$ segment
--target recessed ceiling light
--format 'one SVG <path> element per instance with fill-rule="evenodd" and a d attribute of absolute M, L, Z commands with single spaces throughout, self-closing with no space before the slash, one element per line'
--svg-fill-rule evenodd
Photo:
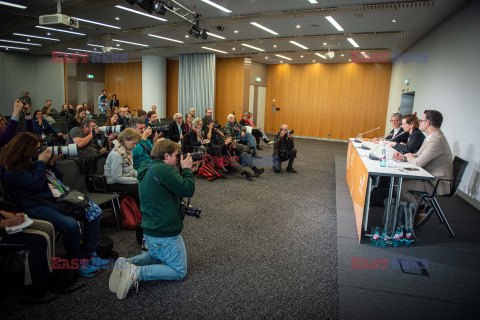
<path fill-rule="evenodd" d="M 76 56 L 88 57 L 88 54 L 82 53 L 84 54 L 80 53 L 74 53 L 58 51 L 54 51 L 51 53 L 56 54 L 65 54 L 69 55 Z"/>
<path fill-rule="evenodd" d="M 201 47 L 204 49 L 217 52 L 225 54 L 228 54 L 228 52 L 223 51 L 216 49 L 208 47 Z"/>
<path fill-rule="evenodd" d="M 238 33 L 239 31 L 238 30 L 234 30 L 234 33 Z"/>
<path fill-rule="evenodd" d="M 341 57 L 345 56 L 343 55 L 345 54 L 341 54 Z"/>
<path fill-rule="evenodd" d="M 143 44 L 132 42 L 121 40 L 116 39 L 112 39 L 112 41 L 124 43 L 129 44 L 140 46 L 147 47 L 149 47 L 149 45 Z"/>
<path fill-rule="evenodd" d="M 185 38 L 189 38 L 189 35 L 185 35 Z"/>
<path fill-rule="evenodd" d="M 259 51 L 263 51 L 261 52 L 265 51 L 265 50 L 254 46 L 242 43 L 241 45 L 247 47 L 251 48 L 252 49 L 258 50 Z"/>
<path fill-rule="evenodd" d="M 359 47 L 359 46 L 355 41 L 353 38 L 347 38 L 348 41 L 355 47 Z"/>
<path fill-rule="evenodd" d="M 283 61 L 280 61 L 280 63 L 283 63 Z"/>
<path fill-rule="evenodd" d="M 208 35 L 214 37 L 222 39 L 226 39 L 225 37 L 215 34 L 208 32 L 207 33 Z"/>
<path fill-rule="evenodd" d="M 319 53 L 316 53 L 314 54 L 326 60 L 327 58 L 323 55 Z"/>
<path fill-rule="evenodd" d="M 326 41 L 325 43 L 324 41 L 323 45 L 327 45 Z"/>
<path fill-rule="evenodd" d="M 235 51 L 236 49 L 237 48 L 233 47 L 232 50 Z"/>
<path fill-rule="evenodd" d="M 97 51 L 97 48 L 94 48 L 94 51 Z"/>
<path fill-rule="evenodd" d="M 53 38 L 44 37 L 32 35 L 20 33 L 13 33 L 13 35 L 18 36 L 28 37 L 42 39 L 56 41 L 60 41 L 59 39 Z M 30 41 L 30 39 L 27 39 L 27 41 Z"/>
<path fill-rule="evenodd" d="M 119 45 L 121 44 L 116 44 L 117 47 L 121 46 Z"/>
<path fill-rule="evenodd" d="M 221 10 L 227 13 L 231 13 L 232 11 L 213 2 L 209 0 L 201 0 L 204 2 Z"/>
<path fill-rule="evenodd" d="M 277 47 L 276 43 L 275 45 L 273 45 L 274 48 L 278 48 Z"/>
<path fill-rule="evenodd" d="M 86 45 L 89 46 L 98 47 L 102 48 L 107 46 L 105 45 L 89 44 L 88 44 Z M 112 50 L 124 51 L 122 50 L 124 49 L 118 48 L 117 48 L 113 47 Z M 118 47 L 118 44 L 117 45 Z"/>
<path fill-rule="evenodd" d="M 95 51 L 82 49 L 72 48 L 68 48 L 68 50 L 77 51 L 83 52 L 87 52 L 96 53 Z"/>
<path fill-rule="evenodd" d="M 75 17 L 71 17 L 77 19 L 79 21 L 81 21 L 87 23 L 99 25 L 111 28 L 117 29 L 121 29 L 121 27 L 119 27 L 111 25 L 98 22 L 85 19 Z"/>
<path fill-rule="evenodd" d="M 351 59 L 347 60 L 350 62 L 351 62 Z"/>
<path fill-rule="evenodd" d="M 277 54 L 276 55 L 276 56 L 284 59 L 291 60 L 293 59 L 291 58 Z"/>
<path fill-rule="evenodd" d="M 301 25 L 296 25 L 296 27 L 297 29 L 301 28 Z"/>
<path fill-rule="evenodd" d="M 299 57 L 303 58 L 305 56 L 302 55 Z"/>
<path fill-rule="evenodd" d="M 334 18 L 330 16 L 326 16 L 325 18 L 339 31 L 344 31 L 344 29 L 336 22 Z"/>
<path fill-rule="evenodd" d="M 268 59 L 268 55 L 267 57 L 264 58 L 267 59 Z"/>
<path fill-rule="evenodd" d="M 119 21 L 121 19 L 119 17 L 115 17 L 115 20 Z"/>
<path fill-rule="evenodd" d="M 20 44 L 30 45 L 37 46 L 41 46 L 41 44 L 34 43 L 28 42 L 16 41 L 10 40 L 0 39 L 0 42 L 4 42 Z"/>
<path fill-rule="evenodd" d="M 370 57 L 366 52 L 361 52 L 362 56 L 367 59 L 371 58 Z"/>
<path fill-rule="evenodd" d="M 288 41 L 291 43 L 303 49 L 307 49 L 309 48 L 301 44 L 294 41 Z"/>
<path fill-rule="evenodd" d="M 312 4 L 317 4 L 318 3 L 317 0 L 307 0 Z"/>
<path fill-rule="evenodd" d="M 6 46 L 0 45 L 0 48 L 3 48 L 7 50 L 11 49 L 22 50 L 29 50 L 29 48 L 18 47 Z"/>
<path fill-rule="evenodd" d="M 315 60 L 312 60 L 312 62 L 315 62 Z"/>
<path fill-rule="evenodd" d="M 249 22 L 253 25 L 270 33 L 275 35 L 279 35 L 278 33 L 266 27 L 255 22 Z"/>
<path fill-rule="evenodd" d="M 67 33 L 71 34 L 82 35 L 80 36 L 85 36 L 85 34 L 84 33 L 76 32 L 60 29 L 50 27 L 40 26 L 42 25 L 37 25 L 36 28 L 40 28 L 42 29 L 54 31 Z"/>
<path fill-rule="evenodd" d="M 0 1 L 0 5 L 3 5 L 17 8 L 21 9 L 25 9 L 28 7 L 26 6 L 17 4 L 5 1 Z M 13 46 L 12 48 L 14 48 Z"/>
<path fill-rule="evenodd" d="M 130 12 L 148 17 L 154 19 L 162 21 L 166 21 L 168 20 L 154 15 L 153 15 L 140 11 L 135 10 L 130 8 L 119 5 L 116 5 L 115 7 L 120 9 L 125 10 Z"/>
<path fill-rule="evenodd" d="M 30 42 L 30 40 L 31 39 L 27 38 L 27 41 Z"/>
<path fill-rule="evenodd" d="M 47 32 L 46 35 L 50 36 L 52 34 L 49 32 Z"/>
<path fill-rule="evenodd" d="M 391 21 L 392 23 L 396 23 L 398 21 L 396 19 L 392 19 Z"/>
<path fill-rule="evenodd" d="M 182 41 L 174 39 L 161 36 L 150 34 L 148 34 L 148 36 L 157 38 L 169 41 L 180 43 L 185 43 Z"/>

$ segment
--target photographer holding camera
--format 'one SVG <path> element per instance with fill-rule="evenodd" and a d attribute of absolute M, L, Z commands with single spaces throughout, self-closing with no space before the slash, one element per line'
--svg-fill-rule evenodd
<path fill-rule="evenodd" d="M 105 148 L 102 148 L 98 145 L 96 137 L 100 132 L 98 128 L 97 124 L 95 120 L 86 118 L 82 122 L 80 127 L 75 127 L 69 131 L 67 142 L 67 145 L 75 143 L 78 145 L 78 156 L 82 158 L 86 158 L 96 156 L 107 151 Z"/>
<path fill-rule="evenodd" d="M 29 105 L 24 103 L 20 100 L 16 99 L 14 103 L 14 107 L 12 115 L 7 125 L 7 123 L 4 117 L 0 115 L 0 148 L 7 144 L 17 133 L 17 126 L 19 121 L 20 115 L 22 111 L 25 116 L 25 131 L 30 132 L 34 132 L 32 114 L 31 116 Z"/>
<path fill-rule="evenodd" d="M 294 147 L 293 134 L 293 130 L 288 130 L 288 125 L 284 124 L 280 126 L 280 132 L 276 135 L 274 141 L 274 145 L 273 160 L 274 164 L 273 168 L 276 173 L 281 173 L 281 162 L 289 160 L 286 170 L 288 172 L 296 173 L 297 171 L 293 169 L 293 162 L 296 157 L 297 151 Z"/>
<path fill-rule="evenodd" d="M 109 287 L 111 291 L 116 293 L 118 299 L 123 300 L 130 289 L 140 280 L 146 281 L 155 280 L 182 280 L 187 274 L 187 255 L 181 232 L 183 228 L 183 220 L 180 210 L 182 203 L 182 197 L 192 197 L 195 191 L 195 182 L 191 169 L 194 162 L 189 154 L 186 158 L 180 157 L 181 174 L 177 173 L 176 167 L 181 146 L 170 140 L 162 140 L 156 142 L 151 154 L 152 162 L 148 161 L 142 163 L 139 169 L 137 178 L 139 182 L 140 208 L 143 217 L 141 225 L 143 229 L 145 241 L 148 247 L 148 252 L 128 259 L 124 258 L 118 258 L 109 281 Z"/>
<path fill-rule="evenodd" d="M 256 147 L 253 135 L 250 133 L 248 133 L 245 127 L 240 125 L 235 119 L 235 115 L 231 114 L 229 114 L 227 118 L 227 122 L 225 126 L 225 132 L 237 140 L 241 140 L 247 143 L 251 150 L 252 150 L 252 154 L 255 155 L 256 153 Z"/>
<path fill-rule="evenodd" d="M 152 134 L 152 129 L 150 126 L 146 126 L 144 120 L 139 117 L 133 117 L 129 123 L 130 128 L 133 128 L 143 136 L 132 151 L 133 157 L 133 167 L 136 171 L 144 161 L 150 161 L 150 154 L 153 148 L 153 145 L 162 135 L 161 132 L 155 132 L 153 139 L 153 144 L 152 143 L 149 138 Z"/>
<path fill-rule="evenodd" d="M 232 171 L 235 171 L 245 176 L 246 180 L 253 181 L 252 177 L 257 177 L 262 174 L 266 170 L 263 168 L 257 168 L 256 166 L 252 166 L 252 161 L 246 158 L 248 154 L 246 154 L 239 149 L 237 147 L 235 140 L 233 140 L 231 136 L 227 134 L 224 137 L 224 142 L 222 146 L 222 154 L 228 161 L 228 167 L 226 167 Z M 249 165 L 253 171 L 253 174 L 246 170 L 246 166 L 242 165 L 246 163 Z M 242 163 L 240 165 L 239 161 Z"/>

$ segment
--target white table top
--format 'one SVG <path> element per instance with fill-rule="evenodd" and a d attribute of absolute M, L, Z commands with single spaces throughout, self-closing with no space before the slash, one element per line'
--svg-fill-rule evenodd
<path fill-rule="evenodd" d="M 371 141 L 363 141 L 363 145 L 368 147 L 371 149 L 369 150 L 362 149 L 362 144 L 354 141 L 356 139 L 350 139 L 361 158 L 370 175 L 389 176 L 427 180 L 434 180 L 435 177 L 422 168 L 413 165 L 406 162 L 395 161 L 392 156 L 397 151 L 389 146 L 386 146 L 387 150 L 387 162 L 386 167 L 380 167 L 380 161 L 376 160 L 371 160 L 368 155 L 373 152 L 377 157 L 381 156 L 383 145 L 376 144 Z M 418 171 L 408 171 L 404 168 L 418 168 Z"/>

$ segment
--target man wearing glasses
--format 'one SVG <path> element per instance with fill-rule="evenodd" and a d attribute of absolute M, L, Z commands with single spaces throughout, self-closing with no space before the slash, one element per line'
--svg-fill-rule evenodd
<path fill-rule="evenodd" d="M 150 126 L 146 127 L 144 120 L 139 117 L 134 117 L 130 119 L 129 126 L 134 129 L 142 135 L 142 139 L 137 143 L 136 147 L 132 150 L 133 160 L 133 166 L 135 170 L 138 170 L 142 162 L 146 161 L 151 159 L 150 154 L 153 148 L 153 145 L 149 138 L 152 133 L 152 129 Z M 154 144 L 160 137 L 160 135 L 157 131 L 154 135 L 153 142 Z"/>
<path fill-rule="evenodd" d="M 169 139 L 177 143 L 180 143 L 183 139 L 184 130 L 182 128 L 182 114 L 178 113 L 177 112 L 174 116 L 174 120 L 169 126 Z"/>
<path fill-rule="evenodd" d="M 389 135 L 385 137 L 385 140 L 398 143 L 406 143 L 408 140 L 409 134 L 405 132 L 401 126 L 402 122 L 402 117 L 399 113 L 395 113 L 391 115 L 390 124 L 391 124 L 393 128 Z M 378 144 L 380 140 L 378 139 L 374 139 L 373 142 Z"/>

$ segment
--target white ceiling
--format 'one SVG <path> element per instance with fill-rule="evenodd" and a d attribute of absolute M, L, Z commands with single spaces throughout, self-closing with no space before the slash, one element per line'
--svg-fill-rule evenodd
<path fill-rule="evenodd" d="M 199 0 L 178 0 L 184 6 L 201 14 L 200 27 L 227 38 L 222 40 L 210 36 L 205 40 L 187 37 L 187 22 L 168 12 L 163 17 L 169 21 L 164 22 L 118 9 L 114 5 L 120 5 L 145 12 L 137 5 L 133 6 L 122 0 L 63 0 L 63 14 L 118 26 L 120 30 L 80 22 L 80 28 L 73 30 L 87 35 L 81 36 L 34 28 L 38 23 L 38 16 L 57 12 L 54 0 L 8 0 L 15 3 L 27 5 L 26 10 L 0 6 L 0 39 L 26 41 L 26 37 L 14 36 L 13 32 L 59 38 L 60 42 L 32 38 L 31 42 L 40 43 L 41 47 L 29 47 L 29 52 L 35 54 L 49 54 L 54 50 L 69 52 L 68 48 L 94 50 L 87 43 L 116 46 L 113 38 L 150 45 L 146 48 L 123 43 L 119 46 L 129 54 L 129 59 L 139 59 L 143 55 L 160 55 L 174 59 L 180 54 L 212 52 L 201 48 L 205 46 L 228 52 L 226 54 L 218 53 L 219 57 L 243 56 L 267 63 L 287 62 L 292 63 L 329 62 L 349 62 L 352 50 L 360 50 L 369 53 L 399 51 L 405 50 L 468 1 L 464 0 L 434 0 L 393 2 L 385 1 L 318 0 L 318 4 L 310 4 L 308 0 L 212 0 L 233 11 L 226 13 Z M 344 32 L 337 31 L 324 17 L 330 14 L 344 28 Z M 254 20 L 280 34 L 275 36 L 250 24 Z M 313 53 L 324 53 L 329 50 L 337 52 L 334 59 L 324 60 Z M 148 33 L 180 40 L 183 44 L 150 37 Z M 243 42 L 266 50 L 261 52 L 242 46 Z M 290 39 L 307 46 L 308 50 L 302 49 L 290 43 Z M 355 48 L 347 41 L 347 37 L 353 37 L 360 47 Z M 290 62 L 274 55 L 280 54 L 294 59 Z M 216 29 L 217 24 L 226 27 L 223 32 Z M 401 2 L 414 8 L 402 9 Z M 385 6 L 396 2 L 397 7 Z M 312 13 L 311 9 L 323 9 Z M 51 26 L 56 28 L 67 29 L 61 26 Z M 0 41 L 0 45 L 8 44 Z M 371 5 L 379 4 L 377 8 Z"/>

